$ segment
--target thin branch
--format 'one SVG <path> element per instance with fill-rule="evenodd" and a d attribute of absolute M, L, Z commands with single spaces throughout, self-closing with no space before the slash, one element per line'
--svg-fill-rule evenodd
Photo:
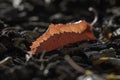
<path fill-rule="evenodd" d="M 74 69 L 80 73 L 84 74 L 85 73 L 85 69 L 80 66 L 74 61 L 73 60 L 69 55 L 65 55 L 64 58 Z"/>
<path fill-rule="evenodd" d="M 90 8 L 88 10 L 93 12 L 95 15 L 93 21 L 91 23 L 92 27 L 98 20 L 98 14 L 96 10 L 92 7 L 88 7 Z"/>

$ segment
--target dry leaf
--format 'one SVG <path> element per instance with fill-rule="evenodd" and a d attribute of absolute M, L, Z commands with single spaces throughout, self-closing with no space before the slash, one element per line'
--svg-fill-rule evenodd
<path fill-rule="evenodd" d="M 60 47 L 67 45 L 71 43 L 74 43 L 80 41 L 90 40 L 94 40 L 95 38 L 95 37 L 92 31 L 92 27 L 85 21 L 78 21 L 80 22 L 65 24 L 51 24 L 46 32 L 35 41 L 33 43 L 31 47 L 30 45 L 31 51 L 28 53 L 35 55 L 33 54 L 39 53 L 44 51 L 49 52 L 47 51 L 51 51 Z"/>

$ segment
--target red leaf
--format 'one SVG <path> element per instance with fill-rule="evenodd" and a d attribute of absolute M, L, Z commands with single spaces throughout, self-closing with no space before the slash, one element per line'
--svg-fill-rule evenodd
<path fill-rule="evenodd" d="M 45 52 L 51 51 L 57 48 L 67 45 L 71 43 L 74 43 L 80 41 L 90 40 L 94 40 L 95 38 L 95 37 L 92 31 L 92 27 L 85 21 L 79 21 L 79 22 L 68 24 L 51 24 L 46 32 L 35 41 L 33 42 L 32 46 L 30 46 L 31 49 L 30 54 L 34 54 L 33 55 L 40 52 L 47 51 Z"/>

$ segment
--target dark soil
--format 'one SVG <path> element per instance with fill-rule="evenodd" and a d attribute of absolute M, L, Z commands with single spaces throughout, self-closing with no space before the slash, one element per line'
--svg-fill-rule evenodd
<path fill-rule="evenodd" d="M 120 0 L 0 0 L 0 80 L 120 80 Z M 39 36 L 43 34 L 51 23 L 57 24 L 58 23 L 64 23 L 62 24 L 73 22 L 80 20 L 85 20 L 89 23 L 91 24 L 94 18 L 94 17 L 98 17 L 98 21 L 93 24 L 94 29 L 93 31 L 97 39 L 93 41 L 86 41 L 78 43 L 72 44 L 69 46 L 63 46 L 63 47 L 44 54 L 44 53 L 33 55 L 35 56 L 28 55 L 27 51 L 31 50 L 30 49 L 30 46 Z M 91 7 L 94 11 L 91 11 L 87 10 Z"/>

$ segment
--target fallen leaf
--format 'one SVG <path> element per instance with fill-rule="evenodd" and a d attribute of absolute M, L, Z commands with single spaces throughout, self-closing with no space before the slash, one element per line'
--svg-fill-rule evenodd
<path fill-rule="evenodd" d="M 46 51 L 47 52 L 51 51 L 63 46 L 67 45 L 71 43 L 75 43 L 81 41 L 92 40 L 96 39 L 92 31 L 92 27 L 85 21 L 80 21 L 78 22 L 66 24 L 51 24 L 48 29 L 43 35 L 38 38 L 37 39 L 37 40 L 33 42 L 32 46 L 30 46 L 31 50 L 29 53 L 30 54 L 34 55 L 34 54 Z"/>

